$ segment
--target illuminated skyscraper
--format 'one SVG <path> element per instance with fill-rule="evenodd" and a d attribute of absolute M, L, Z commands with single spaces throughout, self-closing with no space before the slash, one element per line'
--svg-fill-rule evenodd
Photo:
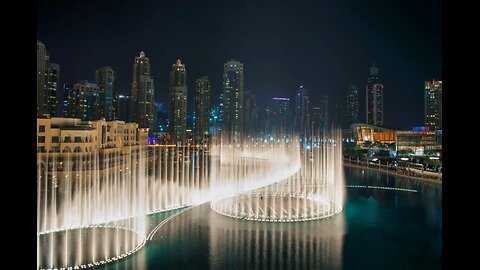
<path fill-rule="evenodd" d="M 437 130 L 442 128 L 442 81 L 438 81 L 432 80 L 432 82 L 428 81 L 425 82 L 425 126 L 427 126 Z"/>
<path fill-rule="evenodd" d="M 197 142 L 204 142 L 208 141 L 209 130 L 210 108 L 210 81 L 207 76 L 205 76 L 196 80 L 195 87 L 196 92 L 195 95 L 195 106 L 194 139 Z"/>
<path fill-rule="evenodd" d="M 245 91 L 244 94 L 244 107 L 243 105 L 244 113 L 244 135 L 247 137 L 255 137 L 258 131 L 257 129 L 258 127 L 258 113 L 256 105 L 256 94 L 250 91 Z"/>
<path fill-rule="evenodd" d="M 328 115 L 329 117 L 328 110 L 328 96 L 326 93 L 322 93 L 320 97 L 318 106 L 314 106 L 312 109 L 312 124 L 313 132 L 315 136 L 317 135 L 324 134 L 325 131 L 328 126 L 328 120 L 329 122 Z"/>
<path fill-rule="evenodd" d="M 46 101 L 46 112 L 52 116 L 56 116 L 61 114 L 57 111 L 59 107 L 60 83 L 60 65 L 58 64 L 52 63 L 48 61 L 49 58 L 47 56 L 47 67 L 46 72 L 45 81 L 46 89 L 45 87 Z"/>
<path fill-rule="evenodd" d="M 37 40 L 37 115 L 41 114 L 46 113 L 45 99 L 46 99 L 45 87 L 45 83 L 47 67 L 47 53 L 45 45 L 41 42 Z"/>
<path fill-rule="evenodd" d="M 170 109 L 170 119 L 169 126 L 170 142 L 174 144 L 181 145 L 185 144 L 187 124 L 186 126 L 187 110 L 187 87 L 186 83 L 187 79 L 187 74 L 185 65 L 178 59 L 174 65 L 173 63 L 170 73 L 170 96 L 169 101 Z"/>
<path fill-rule="evenodd" d="M 118 95 L 117 99 L 118 109 L 117 115 L 119 120 L 127 122 L 132 122 L 130 121 L 131 117 L 131 112 L 130 114 L 131 108 L 131 98 L 130 96 L 122 95 Z"/>
<path fill-rule="evenodd" d="M 53 117 L 61 114 L 62 113 L 56 110 L 59 109 L 60 81 L 60 65 L 53 63 L 51 63 L 49 54 L 44 44 L 37 40 L 37 115 L 48 114 Z"/>
<path fill-rule="evenodd" d="M 131 98 L 131 110 L 132 116 L 131 120 L 136 123 L 138 123 L 140 128 L 150 128 L 149 131 L 153 131 L 155 124 L 155 110 L 154 87 L 154 80 L 151 74 L 151 68 L 148 57 L 147 59 L 144 52 L 140 52 L 140 56 L 135 58 L 133 66 L 133 76 Z"/>
<path fill-rule="evenodd" d="M 358 122 L 359 110 L 359 100 L 358 89 L 355 85 L 351 85 L 347 88 L 346 107 L 346 115 L 345 124 L 346 128 L 349 128 L 351 124 L 357 123 Z"/>
<path fill-rule="evenodd" d="M 62 116 L 66 118 L 73 118 L 72 114 L 71 116 L 72 111 L 70 107 L 70 103 L 73 101 L 71 101 L 74 97 L 73 98 L 74 93 L 73 89 L 74 85 L 69 83 L 64 83 L 63 86 L 63 111 Z"/>
<path fill-rule="evenodd" d="M 383 101 L 383 91 L 384 87 L 379 78 L 379 72 L 377 68 L 374 63 L 370 70 L 370 74 L 367 79 L 366 90 L 366 122 L 371 125 L 378 126 L 383 126 L 383 119 L 384 115 L 383 108 L 384 110 Z"/>
<path fill-rule="evenodd" d="M 73 87 L 69 84 L 64 85 L 65 92 L 68 93 L 68 103 L 67 107 L 65 111 L 65 116 L 71 118 L 80 118 L 83 120 L 99 120 L 99 92 L 98 87 L 95 83 L 91 83 L 86 80 L 77 83 L 73 85 Z"/>
<path fill-rule="evenodd" d="M 114 70 L 111 67 L 107 66 L 99 69 L 95 71 L 95 81 L 99 89 L 99 104 L 100 102 L 99 111 L 99 116 L 109 121 L 118 119 L 118 111 L 116 81 L 116 75 Z"/>
<path fill-rule="evenodd" d="M 271 125 L 272 131 L 272 136 L 278 139 L 283 139 L 289 137 L 290 133 L 291 133 L 290 128 L 290 99 L 283 97 L 274 97 L 272 100 L 271 116 L 272 126 Z"/>
<path fill-rule="evenodd" d="M 310 100 L 308 96 L 307 90 L 302 84 L 297 91 L 295 99 L 295 115 L 294 124 L 296 133 L 302 138 L 306 138 L 310 137 L 310 127 L 311 119 L 310 104 Z"/>
<path fill-rule="evenodd" d="M 222 127 L 222 137 L 228 142 L 236 143 L 242 141 L 243 131 L 243 120 L 244 114 L 243 110 L 244 92 L 244 73 L 243 64 L 234 60 L 230 60 L 224 64 L 223 85 L 223 104 Z"/>

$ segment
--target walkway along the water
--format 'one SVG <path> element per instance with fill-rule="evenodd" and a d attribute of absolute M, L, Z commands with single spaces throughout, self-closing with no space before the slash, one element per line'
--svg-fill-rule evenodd
<path fill-rule="evenodd" d="M 347 166 L 352 167 L 381 172 L 394 175 L 403 177 L 418 181 L 431 183 L 439 185 L 442 185 L 442 173 L 433 173 L 404 167 L 392 168 L 389 169 L 388 165 L 383 165 L 368 163 L 356 160 L 344 159 L 344 165 Z"/>

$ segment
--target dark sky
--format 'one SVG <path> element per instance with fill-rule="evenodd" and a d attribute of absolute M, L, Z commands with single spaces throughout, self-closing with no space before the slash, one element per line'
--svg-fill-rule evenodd
<path fill-rule="evenodd" d="M 330 97 L 330 111 L 333 115 L 334 104 L 342 98 L 349 84 L 356 84 L 360 91 L 360 120 L 365 121 L 365 85 L 370 65 L 375 61 L 384 85 L 385 125 L 400 129 L 410 129 L 413 125 L 423 125 L 423 81 L 442 78 L 442 1 L 386 0 L 372 0 L 292 1 L 288 2 L 274 1 L 110 1 L 55 1 L 43 0 L 37 2 L 37 39 L 45 43 L 53 61 L 61 65 L 61 81 L 74 83 L 83 79 L 94 80 L 94 69 L 108 65 L 117 71 L 119 92 L 126 94 L 130 92 L 133 59 L 143 50 L 151 62 L 157 100 L 166 101 L 168 97 L 169 70 L 178 57 L 186 64 L 189 100 L 193 99 L 195 79 L 207 74 L 212 82 L 212 100 L 216 102 L 220 93 L 224 61 L 234 59 L 244 63 L 245 77 L 245 90 L 250 90 L 257 94 L 257 103 L 263 107 L 272 96 L 293 97 L 299 85 L 306 85 L 314 105 L 318 104 L 320 93 L 327 92 Z"/>

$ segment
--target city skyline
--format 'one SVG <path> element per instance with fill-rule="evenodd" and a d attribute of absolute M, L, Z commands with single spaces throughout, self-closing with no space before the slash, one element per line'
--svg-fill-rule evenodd
<path fill-rule="evenodd" d="M 233 58 L 243 63 L 247 68 L 245 76 L 245 91 L 250 90 L 257 94 L 258 105 L 263 108 L 273 96 L 293 97 L 299 85 L 307 86 L 314 106 L 321 92 L 328 93 L 333 105 L 343 96 L 347 85 L 354 84 L 359 88 L 359 111 L 364 113 L 365 99 L 363 90 L 369 67 L 374 60 L 380 70 L 385 89 L 385 114 L 384 125 L 404 129 L 423 123 L 423 83 L 432 79 L 441 80 L 441 5 L 434 3 L 420 3 L 414 6 L 410 3 L 382 3 L 376 8 L 374 1 L 363 6 L 358 3 L 324 3 L 298 4 L 289 13 L 284 5 L 266 8 L 263 4 L 242 4 L 234 10 L 232 16 L 240 12 L 256 19 L 260 24 L 255 28 L 246 20 L 243 24 L 232 22 L 238 32 L 223 34 L 224 42 L 219 42 L 217 33 L 227 26 L 221 26 L 210 34 L 197 30 L 203 27 L 211 27 L 214 20 L 225 18 L 221 11 L 215 12 L 212 18 L 199 19 L 198 25 L 189 25 L 179 21 L 177 31 L 166 29 L 170 24 L 167 20 L 179 12 L 174 2 L 161 6 L 175 11 L 166 15 L 153 25 L 160 29 L 147 25 L 134 40 L 125 40 L 138 26 L 128 15 L 129 27 L 124 28 L 124 22 L 112 28 L 112 41 L 103 43 L 96 29 L 83 25 L 68 20 L 55 31 L 50 31 L 48 27 L 68 16 L 75 18 L 78 11 L 90 7 L 90 3 L 77 7 L 74 2 L 57 7 L 48 2 L 39 4 L 38 15 L 37 38 L 44 43 L 51 54 L 51 60 L 62 67 L 61 83 L 73 83 L 86 78 L 94 82 L 92 71 L 104 66 L 111 66 L 117 73 L 119 94 L 130 95 L 131 73 L 131 59 L 141 51 L 145 51 L 153 63 L 152 74 L 155 79 L 155 101 L 168 101 L 168 71 L 172 62 L 179 58 L 188 65 L 191 78 L 209 76 L 212 87 L 212 104 L 217 104 L 222 82 L 222 64 Z M 189 42 L 168 46 L 159 44 L 158 38 L 153 38 L 152 34 L 174 39 L 178 37 L 177 32 L 182 32 L 181 41 L 196 37 L 201 33 L 206 35 L 193 48 Z M 98 44 L 87 44 L 82 40 L 67 38 L 72 27 L 85 36 L 99 39 Z M 210 8 L 210 4 L 200 7 L 198 3 L 188 3 L 186 14 L 198 17 L 189 10 Z M 365 17 L 375 13 L 383 19 L 381 27 Z M 152 11 L 161 10 L 158 3 L 142 3 L 138 7 L 149 7 Z M 193 97 L 195 80 L 187 80 L 188 96 Z M 331 19 L 331 30 L 323 26 L 315 18 Z M 115 14 L 125 14 L 126 5 L 115 4 Z M 91 20 L 99 23 L 100 11 L 92 11 Z M 411 113 L 398 115 L 408 102 Z M 356 20 L 360 22 L 348 31 L 344 24 L 352 25 Z M 193 100 L 188 98 L 188 111 L 192 112 Z M 332 18 L 327 11 L 336 11 L 339 18 Z M 226 2 L 218 8 L 225 10 L 230 6 Z M 361 112 L 358 120 L 365 123 L 365 116 Z M 419 17 L 428 9 L 428 18 Z M 295 31 L 300 31 L 303 35 L 298 40 Z M 396 9 L 404 12 L 399 15 L 393 14 Z M 125 34 L 114 35 L 121 30 L 126 30 Z M 97 4 L 106 7 L 109 1 Z M 107 45 L 115 42 L 115 49 Z M 404 25 L 417 25 L 413 29 Z M 107 18 L 117 21 L 107 13 Z M 48 16 L 56 12 L 59 16 Z M 260 33 L 270 33 L 263 37 Z M 279 18 L 286 19 L 283 24 Z M 329 112 L 333 116 L 333 107 Z M 352 49 L 347 50 L 347 43 Z M 321 12 L 314 16 L 313 12 Z"/>

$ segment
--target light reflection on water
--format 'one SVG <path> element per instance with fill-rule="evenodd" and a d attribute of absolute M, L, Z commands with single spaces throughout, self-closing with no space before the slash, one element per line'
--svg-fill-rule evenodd
<path fill-rule="evenodd" d="M 376 189 L 348 188 L 344 211 L 334 217 L 318 221 L 294 223 L 270 223 L 252 222 L 233 219 L 212 212 L 209 205 L 196 206 L 174 218 L 158 231 L 153 240 L 135 256 L 117 264 L 108 266 L 102 269 L 116 270 L 133 269 L 441 269 L 442 243 L 442 202 L 441 187 L 374 172 L 363 171 L 346 167 L 345 174 L 348 185 L 368 185 L 415 189 L 418 193 Z M 150 218 L 161 220 L 159 216 Z"/>

